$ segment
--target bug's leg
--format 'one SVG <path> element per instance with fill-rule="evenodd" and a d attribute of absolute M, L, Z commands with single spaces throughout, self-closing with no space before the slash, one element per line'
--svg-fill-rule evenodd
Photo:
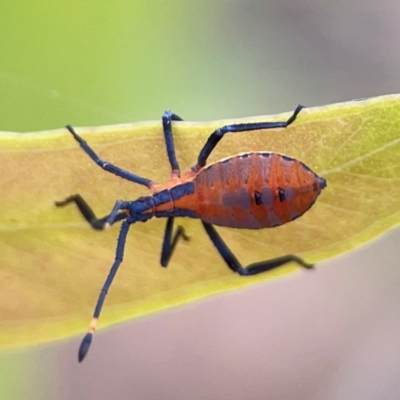
<path fill-rule="evenodd" d="M 109 218 L 111 214 L 108 215 L 101 218 L 97 218 L 93 210 L 83 198 L 80 194 L 76 194 L 68 197 L 62 201 L 56 201 L 55 204 L 56 206 L 61 207 L 66 205 L 70 203 L 75 203 L 83 216 L 89 223 L 93 229 L 98 230 L 102 230 L 107 227 L 106 223 Z M 126 219 L 128 215 L 127 215 L 125 211 L 119 211 L 115 216 L 113 220 L 108 224 L 112 224 L 123 219 Z"/>
<path fill-rule="evenodd" d="M 174 235 L 172 235 L 173 229 L 174 217 L 169 217 L 167 221 L 165 231 L 161 255 L 161 264 L 163 267 L 167 267 L 170 259 L 178 241 L 182 237 L 185 241 L 189 241 L 189 236 L 187 236 L 183 227 L 179 225 L 176 230 Z"/>
<path fill-rule="evenodd" d="M 166 146 L 168 156 L 171 167 L 171 177 L 177 176 L 175 177 L 180 177 L 180 169 L 179 164 L 176 158 L 175 150 L 172 132 L 172 121 L 182 121 L 182 118 L 175 114 L 170 111 L 166 111 L 162 117 L 163 128 Z"/>
<path fill-rule="evenodd" d="M 181 117 L 171 111 L 167 111 L 163 114 L 162 119 L 163 129 L 167 152 L 171 168 L 171 178 L 180 177 L 180 169 L 179 164 L 176 158 L 175 148 L 173 139 L 172 128 L 172 121 L 184 121 Z M 169 217 L 166 225 L 161 255 L 161 265 L 166 268 L 178 241 L 181 236 L 185 240 L 189 240 L 189 236 L 186 235 L 183 227 L 179 226 L 177 228 L 174 235 L 172 237 L 174 217 Z"/>
<path fill-rule="evenodd" d="M 125 244 L 127 235 L 131 222 L 125 220 L 122 224 L 117 244 L 116 255 L 115 260 L 112 266 L 108 276 L 104 284 L 99 296 L 89 328 L 87 333 L 84 337 L 79 348 L 78 355 L 78 359 L 80 363 L 83 360 L 87 354 L 92 340 L 105 298 L 120 265 L 123 259 L 124 251 Z"/>
<path fill-rule="evenodd" d="M 103 169 L 116 175 L 129 181 L 140 184 L 144 185 L 150 188 L 154 183 L 154 182 L 146 178 L 141 177 L 130 172 L 124 170 L 99 158 L 95 152 L 91 148 L 74 130 L 71 125 L 65 126 L 73 136 L 75 140 L 79 143 L 81 147 L 90 158 L 98 165 Z"/>
<path fill-rule="evenodd" d="M 200 153 L 198 158 L 197 165 L 191 169 L 196 171 L 202 167 L 206 164 L 207 159 L 211 153 L 218 143 L 226 133 L 233 133 L 265 129 L 285 128 L 295 121 L 296 118 L 299 112 L 305 107 L 299 104 L 294 111 L 292 115 L 287 121 L 265 122 L 248 123 L 227 125 L 217 129 L 211 134 L 203 148 Z"/>
<path fill-rule="evenodd" d="M 243 267 L 238 260 L 230 250 L 220 236 L 214 227 L 210 224 L 202 221 L 206 231 L 216 248 L 231 270 L 243 276 L 254 275 L 263 272 L 268 271 L 283 265 L 289 262 L 296 262 L 301 266 L 308 269 L 312 269 L 313 265 L 305 262 L 299 257 L 295 255 L 287 255 L 280 257 L 251 264 L 246 267 Z"/>

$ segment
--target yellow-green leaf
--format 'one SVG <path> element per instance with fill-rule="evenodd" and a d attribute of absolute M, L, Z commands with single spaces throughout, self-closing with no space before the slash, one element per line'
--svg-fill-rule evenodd
<path fill-rule="evenodd" d="M 81 193 L 100 215 L 108 214 L 117 198 L 129 200 L 147 193 L 145 188 L 123 180 L 103 171 L 90 160 L 64 128 L 56 131 L 22 134 L 4 132 L 0 134 L 0 185 L 1 191 L 0 230 L 0 346 L 25 345 L 58 339 L 85 332 L 101 287 L 113 262 L 118 228 L 103 232 L 92 231 L 75 207 L 55 208 L 54 201 L 75 193 Z M 284 153 L 302 161 L 327 180 L 328 184 L 312 209 L 299 219 L 278 228 L 251 231 L 217 228 L 243 264 L 294 252 L 310 262 L 318 262 L 359 246 L 398 224 L 400 219 L 400 95 L 394 95 L 303 110 L 294 124 L 288 129 L 227 135 L 217 147 L 209 161 L 246 151 L 264 150 Z M 244 278 L 235 275 L 226 267 L 206 235 L 199 221 L 187 219 L 179 220 L 191 237 L 191 242 L 180 242 L 167 270 L 159 266 L 159 258 L 165 220 L 156 219 L 131 226 L 124 260 L 108 295 L 99 324 L 102 327 L 217 293 L 282 276 L 299 269 L 292 264 L 271 272 Z M 77 130 L 104 159 L 133 172 L 160 182 L 168 179 L 170 171 L 160 121 Z M 174 135 L 178 158 L 182 169 L 194 164 L 199 151 L 210 133 L 217 127 L 234 121 L 217 121 L 208 123 L 174 122 Z M 278 116 L 249 118 L 233 122 L 287 119 L 288 114 Z"/>

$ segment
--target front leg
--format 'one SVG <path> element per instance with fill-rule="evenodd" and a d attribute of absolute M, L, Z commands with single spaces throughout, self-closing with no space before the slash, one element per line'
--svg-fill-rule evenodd
<path fill-rule="evenodd" d="M 172 129 L 172 121 L 182 121 L 182 118 L 176 114 L 170 111 L 166 111 L 162 117 L 162 121 L 165 141 L 167 153 L 171 167 L 171 177 L 180 177 L 180 169 L 179 164 L 176 158 L 175 149 L 173 138 Z"/>
<path fill-rule="evenodd" d="M 97 218 L 93 210 L 83 198 L 80 194 L 76 194 L 68 197 L 62 201 L 55 201 L 55 206 L 62 207 L 70 203 L 75 203 L 80 211 L 82 215 L 89 223 L 93 229 L 98 230 L 103 230 L 107 227 L 109 223 L 106 223 L 112 214 L 107 215 L 101 218 Z M 115 216 L 111 223 L 112 224 L 116 222 L 127 218 L 128 216 L 125 211 L 119 211 Z"/>
<path fill-rule="evenodd" d="M 154 182 L 149 179 L 141 177 L 123 169 L 116 166 L 101 159 L 93 150 L 84 139 L 80 137 L 75 131 L 72 126 L 68 125 L 66 127 L 73 136 L 75 140 L 79 143 L 81 147 L 90 158 L 98 165 L 103 169 L 129 181 L 143 185 L 144 185 L 150 188 L 154 185 Z"/>

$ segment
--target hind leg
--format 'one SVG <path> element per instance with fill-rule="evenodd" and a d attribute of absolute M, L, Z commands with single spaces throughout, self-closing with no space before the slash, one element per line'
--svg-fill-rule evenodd
<path fill-rule="evenodd" d="M 315 266 L 307 263 L 299 257 L 295 255 L 287 255 L 280 257 L 259 262 L 253 263 L 245 267 L 243 267 L 222 239 L 214 227 L 210 224 L 202 221 L 204 227 L 211 240 L 222 257 L 230 269 L 240 275 L 245 276 L 253 275 L 271 270 L 290 262 L 294 262 L 307 269 L 311 269 Z"/>

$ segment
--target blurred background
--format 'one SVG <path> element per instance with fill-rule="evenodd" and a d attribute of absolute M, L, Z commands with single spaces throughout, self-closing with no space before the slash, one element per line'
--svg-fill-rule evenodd
<path fill-rule="evenodd" d="M 171 109 L 187 120 L 208 120 L 268 114 L 292 110 L 299 103 L 311 106 L 400 92 L 400 3 L 396 0 L 329 2 L 322 0 L 215 0 L 191 1 L 179 0 L 94 2 L 5 1 L 0 6 L 0 130 L 24 132 L 59 128 L 68 123 L 78 126 L 102 125 L 159 119 L 165 109 Z M 399 246 L 400 234 L 398 229 L 357 251 L 319 265 L 316 273 L 299 273 L 275 283 L 264 284 L 178 308 L 97 333 L 96 348 L 80 366 L 77 362 L 76 353 L 81 337 L 46 345 L 0 353 L 0 399 L 7 399 L 222 399 L 364 399 L 400 399 L 400 290 Z"/>

